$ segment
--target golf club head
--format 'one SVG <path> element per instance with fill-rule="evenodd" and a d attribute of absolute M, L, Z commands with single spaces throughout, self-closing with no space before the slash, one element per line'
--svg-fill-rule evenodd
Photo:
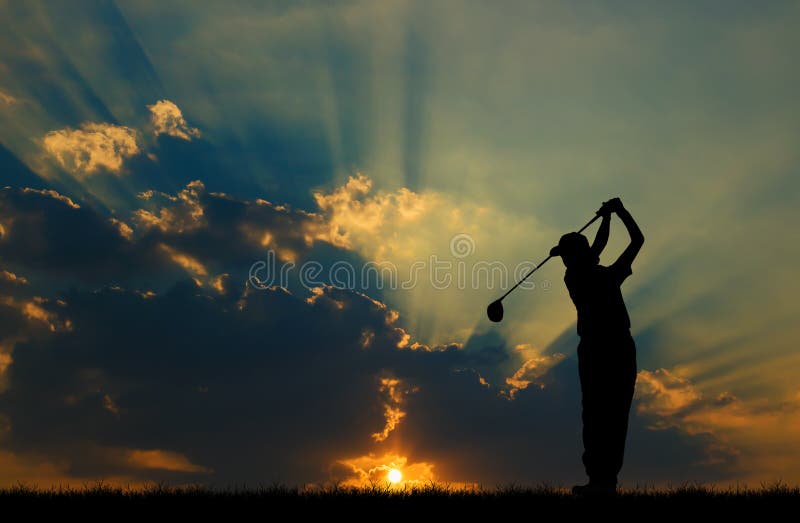
<path fill-rule="evenodd" d="M 497 300 L 489 304 L 487 308 L 487 314 L 490 321 L 494 322 L 498 322 L 502 321 L 504 312 L 502 302 L 501 300 Z"/>

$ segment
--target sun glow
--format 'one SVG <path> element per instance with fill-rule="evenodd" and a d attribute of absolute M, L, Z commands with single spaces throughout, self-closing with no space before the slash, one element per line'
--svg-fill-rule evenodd
<path fill-rule="evenodd" d="M 388 480 L 393 484 L 395 484 L 399 483 L 402 479 L 402 475 L 401 471 L 395 468 L 391 468 L 393 469 L 390 469 L 387 475 Z"/>

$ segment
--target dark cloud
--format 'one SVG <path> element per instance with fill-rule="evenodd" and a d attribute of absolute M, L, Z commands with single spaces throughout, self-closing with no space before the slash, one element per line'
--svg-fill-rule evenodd
<path fill-rule="evenodd" d="M 252 262 L 265 259 L 267 250 L 276 246 L 299 261 L 313 254 L 331 258 L 332 251 L 338 253 L 338 259 L 355 259 L 353 254 L 317 241 L 325 226 L 322 216 L 295 210 L 262 200 L 250 202 L 234 199 L 222 193 L 209 193 L 201 182 L 194 182 L 175 194 L 153 192 L 138 201 L 139 209 L 127 216 L 108 216 L 84 203 L 79 203 L 53 190 L 7 187 L 0 190 L 0 256 L 11 269 L 19 268 L 36 273 L 33 282 L 52 281 L 59 285 L 79 283 L 110 284 L 134 281 L 161 288 L 171 285 L 177 277 L 186 277 L 186 271 L 173 261 L 163 246 L 167 245 L 171 250 L 197 259 L 211 276 L 225 272 L 236 276 L 237 281 L 244 281 Z"/>
<path fill-rule="evenodd" d="M 72 462 L 72 473 L 79 475 L 115 472 L 82 458 L 87 448 L 99 446 L 168 449 L 181 452 L 193 461 L 218 471 L 217 479 L 229 481 L 284 480 L 298 481 L 319 477 L 337 456 L 360 452 L 383 422 L 376 382 L 400 336 L 387 322 L 387 311 L 365 296 L 327 294 L 309 304 L 280 290 L 251 293 L 240 302 L 204 294 L 192 283 L 179 284 L 164 295 L 148 299 L 131 292 L 109 290 L 95 293 L 71 293 L 63 296 L 75 331 L 56 334 L 46 342 L 28 342 L 17 346 L 9 375 L 10 387 L 0 402 L 13 427 L 6 445 L 18 452 L 37 451 Z M 366 327 L 375 333 L 370 350 L 361 349 L 359 341 Z M 104 408 L 104 397 L 110 396 L 119 410 L 118 416 Z M 347 298 L 341 311 L 333 301 Z"/>
<path fill-rule="evenodd" d="M 42 272 L 50 279 L 64 277 L 107 282 L 124 278 L 130 275 L 130 268 L 151 266 L 155 263 L 152 256 L 133 246 L 122 237 L 114 224 L 91 209 L 80 205 L 55 192 L 35 191 L 16 188 L 0 189 L 0 222 L 4 230 L 0 239 L 0 256 L 12 267 L 23 267 L 30 271 Z"/>
<path fill-rule="evenodd" d="M 15 295 L 20 291 L 26 289 L 29 282 L 23 275 L 19 275 L 13 272 L 0 268 L 0 294 L 5 295 Z"/>
<path fill-rule="evenodd" d="M 566 483 L 580 474 L 577 375 L 573 360 L 566 360 L 545 376 L 541 385 L 520 391 L 513 402 L 499 395 L 497 388 L 482 385 L 472 367 L 488 360 L 475 346 L 470 353 L 454 346 L 433 351 L 398 349 L 404 334 L 384 305 L 354 292 L 328 288 L 310 302 L 280 290 L 247 293 L 242 299 L 209 294 L 189 281 L 151 299 L 129 291 L 73 292 L 61 296 L 73 329 L 16 345 L 7 390 L 0 398 L 0 408 L 12 427 L 3 445 L 16 453 L 42 453 L 55 461 L 68 462 L 70 475 L 92 477 L 124 474 L 140 477 L 221 482 L 322 481 L 336 460 L 379 449 L 398 448 L 417 460 L 433 462 L 442 477 L 492 483 L 544 480 Z M 403 406 L 408 415 L 384 443 L 375 445 L 370 436 L 384 425 L 378 380 L 389 374 L 416 389 Z M 657 439 L 670 445 L 657 453 L 638 450 L 635 437 L 632 451 L 642 476 L 653 480 L 653 471 L 680 455 L 685 466 L 701 457 L 703 446 L 665 431 Z M 142 470 L 110 457 L 116 449 L 163 449 L 186 456 L 190 462 L 215 473 Z M 374 333 L 368 348 L 362 348 L 364 330 Z"/>
<path fill-rule="evenodd" d="M 312 293 L 295 284 L 292 289 L 244 290 L 248 265 L 263 256 L 266 246 L 294 253 L 298 258 L 354 256 L 317 239 L 325 217 L 262 201 L 248 202 L 208 191 L 201 182 L 193 182 L 176 194 L 149 193 L 141 196 L 142 211 L 127 219 L 129 232 L 96 211 L 53 192 L 9 189 L 0 192 L 0 215 L 5 227 L 0 253 L 6 260 L 56 284 L 74 280 L 118 285 L 95 290 L 80 286 L 64 292 L 49 292 L 51 299 L 13 298 L 3 306 L 3 329 L 15 334 L 0 410 L 10 428 L 1 447 L 21 455 L 39 455 L 66 465 L 72 478 L 105 476 L 232 483 L 321 481 L 329 477 L 337 460 L 389 450 L 435 465 L 434 472 L 445 479 L 494 483 L 543 480 L 566 483 L 580 477 L 579 392 L 574 358 L 556 356 L 573 350 L 572 328 L 544 352 L 545 368 L 509 398 L 508 378 L 522 363 L 495 330 L 477 333 L 462 346 L 425 347 L 403 329 L 403 319 L 381 302 L 356 291 L 324 287 Z M 647 419 L 633 418 L 628 478 L 667 479 L 702 461 L 708 441 L 668 428 L 654 434 L 644 428 Z M 398 379 L 407 393 L 393 402 L 406 414 L 382 443 L 370 437 L 384 428 L 385 394 L 379 391 L 382 378 Z M 196 284 L 168 253 L 181 253 L 202 265 L 206 273 Z M 162 285 L 147 295 L 137 283 L 156 274 Z M 230 274 L 224 293 L 208 283 L 217 274 Z M 698 469 L 711 480 L 725 473 L 711 464 Z"/>

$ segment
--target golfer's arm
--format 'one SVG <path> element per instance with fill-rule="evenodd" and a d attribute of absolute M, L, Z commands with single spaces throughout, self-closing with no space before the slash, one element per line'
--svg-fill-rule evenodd
<path fill-rule="evenodd" d="M 592 253 L 599 257 L 606 246 L 609 238 L 610 224 L 610 214 L 607 214 L 602 217 L 601 223 L 591 247 Z"/>
<path fill-rule="evenodd" d="M 623 252 L 618 260 L 620 262 L 631 265 L 644 243 L 644 237 L 636 222 L 628 211 L 623 208 L 617 212 L 617 214 L 623 223 L 625 225 L 631 240 L 628 246 Z"/>

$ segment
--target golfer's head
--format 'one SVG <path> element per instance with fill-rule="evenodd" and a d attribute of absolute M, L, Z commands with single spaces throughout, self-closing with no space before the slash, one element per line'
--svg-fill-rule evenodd
<path fill-rule="evenodd" d="M 557 247 L 557 254 L 560 255 L 566 267 L 570 268 L 575 267 L 582 267 L 597 264 L 599 261 L 596 255 L 592 253 L 588 240 L 583 234 L 572 232 L 562 236 Z"/>

